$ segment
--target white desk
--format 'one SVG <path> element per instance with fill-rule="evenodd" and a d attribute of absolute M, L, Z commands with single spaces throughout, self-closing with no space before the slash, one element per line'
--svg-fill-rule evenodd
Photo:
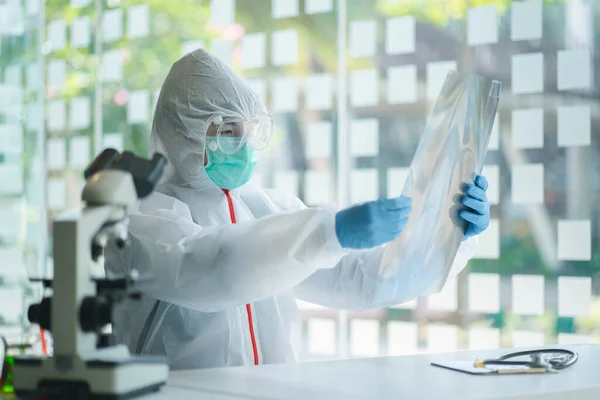
<path fill-rule="evenodd" d="M 465 352 L 351 360 L 252 367 L 226 368 L 191 371 L 171 372 L 167 387 L 147 400 L 193 399 L 238 400 L 242 399 L 289 400 L 346 400 L 350 399 L 407 400 L 433 399 L 456 400 L 486 399 L 505 400 L 527 399 L 544 400 L 600 400 L 600 346 L 584 345 L 579 346 L 560 346 L 579 352 L 579 361 L 575 365 L 557 374 L 498 376 L 475 376 L 431 366 L 429 362 L 439 360 L 470 360 L 494 357 L 514 350 L 510 349 L 482 352 Z"/>

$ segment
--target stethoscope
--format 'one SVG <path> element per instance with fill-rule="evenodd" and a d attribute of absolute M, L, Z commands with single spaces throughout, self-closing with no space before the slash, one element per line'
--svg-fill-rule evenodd
<path fill-rule="evenodd" d="M 574 351 L 563 349 L 542 349 L 538 350 L 532 350 L 510 353 L 494 359 L 490 359 L 476 362 L 474 367 L 497 366 L 518 366 L 532 368 L 542 368 L 550 371 L 555 370 L 561 370 L 569 367 L 576 363 L 578 359 L 578 354 Z M 530 361 L 517 361 L 512 359 L 520 357 L 526 357 L 530 357 Z"/>

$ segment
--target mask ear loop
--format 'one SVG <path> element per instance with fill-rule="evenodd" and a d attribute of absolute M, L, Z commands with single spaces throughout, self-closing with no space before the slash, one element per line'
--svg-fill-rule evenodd
<path fill-rule="evenodd" d="M 204 167 L 205 169 L 209 167 L 211 164 L 211 152 L 209 151 L 205 151 L 206 161 L 206 165 L 204 165 Z"/>
<path fill-rule="evenodd" d="M 205 149 L 204 153 L 206 157 L 206 165 L 203 167 L 206 168 L 211 165 L 210 151 L 216 151 L 219 145 L 214 141 L 208 142 L 206 132 L 204 141 Z M 210 120 L 211 124 L 215 124 L 217 127 L 217 132 L 219 132 L 221 124 L 223 123 L 223 119 L 221 115 L 216 115 Z M 217 137 L 214 138 L 217 140 Z"/>

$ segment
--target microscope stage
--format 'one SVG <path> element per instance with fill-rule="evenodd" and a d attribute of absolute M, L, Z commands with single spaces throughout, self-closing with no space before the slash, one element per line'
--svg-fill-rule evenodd
<path fill-rule="evenodd" d="M 61 372 L 56 366 L 56 358 L 30 358 L 20 357 L 15 359 L 15 391 L 20 399 L 35 399 L 41 396 L 51 399 L 87 399 L 102 400 L 129 399 L 159 390 L 166 382 L 168 374 L 168 367 L 163 357 L 133 356 L 122 360 L 108 358 L 85 361 L 65 372 Z"/>

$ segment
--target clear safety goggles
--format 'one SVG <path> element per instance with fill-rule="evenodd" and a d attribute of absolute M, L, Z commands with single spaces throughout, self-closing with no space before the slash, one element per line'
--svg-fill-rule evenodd
<path fill-rule="evenodd" d="M 265 113 L 251 120 L 230 119 L 217 116 L 213 119 L 213 123 L 217 128 L 216 135 L 208 135 L 211 136 L 216 136 L 216 140 L 207 141 L 210 149 L 214 151 L 217 148 L 211 148 L 217 146 L 224 154 L 235 154 L 246 144 L 257 150 L 261 150 L 266 147 L 272 135 L 273 122 L 271 116 Z"/>

